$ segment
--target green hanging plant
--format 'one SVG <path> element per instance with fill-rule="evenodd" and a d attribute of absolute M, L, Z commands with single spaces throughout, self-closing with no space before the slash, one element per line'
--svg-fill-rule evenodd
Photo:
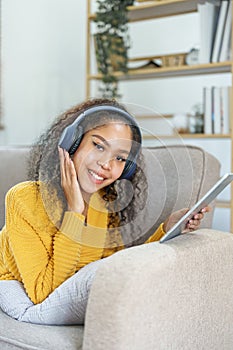
<path fill-rule="evenodd" d="M 128 32 L 128 24 L 127 7 L 134 4 L 134 0 L 97 0 L 97 8 L 95 20 L 97 32 L 94 36 L 97 65 L 98 69 L 102 76 L 102 83 L 100 87 L 100 91 L 103 97 L 112 98 L 119 97 L 118 90 L 118 81 L 114 74 L 115 71 L 119 71 L 126 74 L 128 70 L 128 50 L 130 47 L 130 40 Z"/>

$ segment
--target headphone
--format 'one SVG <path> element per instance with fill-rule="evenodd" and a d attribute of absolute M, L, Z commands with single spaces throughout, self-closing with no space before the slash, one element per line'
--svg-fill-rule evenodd
<path fill-rule="evenodd" d="M 129 113 L 122 109 L 114 106 L 106 105 L 99 105 L 101 106 L 96 106 L 89 108 L 81 113 L 74 121 L 72 124 L 65 128 L 62 134 L 58 144 L 63 149 L 67 150 L 70 155 L 73 155 L 79 146 L 83 137 L 84 133 L 84 128 L 82 124 L 84 124 L 84 119 L 89 116 L 98 112 L 114 112 L 118 114 L 126 120 L 130 125 L 134 126 L 137 132 L 139 137 L 138 144 L 135 154 L 131 154 L 127 160 L 122 174 L 119 179 L 130 179 L 134 174 L 136 170 L 136 160 L 138 156 L 141 147 L 142 139 L 141 132 L 139 127 L 135 120 Z"/>

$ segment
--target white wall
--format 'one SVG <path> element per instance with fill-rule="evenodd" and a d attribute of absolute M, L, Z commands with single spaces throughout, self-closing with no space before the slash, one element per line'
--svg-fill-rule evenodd
<path fill-rule="evenodd" d="M 0 131 L 0 145 L 30 144 L 56 115 L 85 98 L 85 58 L 86 36 L 86 0 L 2 0 L 2 103 L 4 130 Z"/>

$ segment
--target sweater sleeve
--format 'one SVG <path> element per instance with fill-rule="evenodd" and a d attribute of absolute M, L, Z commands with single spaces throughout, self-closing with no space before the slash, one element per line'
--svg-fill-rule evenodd
<path fill-rule="evenodd" d="M 29 297 L 35 303 L 39 303 L 45 299 L 53 290 L 74 273 L 79 260 L 81 247 L 80 240 L 82 229 L 84 225 L 84 216 L 73 213 L 69 213 L 75 223 L 76 229 L 75 233 L 71 231 L 69 226 L 66 221 L 66 214 L 62 224 L 62 230 L 55 227 L 48 218 L 39 195 L 35 193 L 35 186 L 30 185 L 26 192 L 22 187 L 16 187 L 10 190 L 6 198 L 6 230 L 5 230 L 11 251 L 11 258 L 15 263 L 11 265 L 16 267 L 15 274 L 23 283 Z"/>
<path fill-rule="evenodd" d="M 157 241 L 159 241 L 165 233 L 164 229 L 163 228 L 163 222 L 158 228 L 145 242 L 145 243 L 149 243 Z"/>

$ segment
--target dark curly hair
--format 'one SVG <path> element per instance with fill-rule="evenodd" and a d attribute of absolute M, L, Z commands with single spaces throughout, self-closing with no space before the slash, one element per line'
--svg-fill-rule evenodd
<path fill-rule="evenodd" d="M 62 114 L 58 116 L 46 132 L 41 135 L 39 139 L 32 147 L 29 158 L 28 167 L 28 180 L 36 181 L 43 199 L 46 210 L 50 218 L 58 228 L 59 227 L 64 213 L 67 208 L 66 200 L 61 186 L 60 165 L 58 150 L 58 143 L 64 129 L 72 123 L 83 111 L 94 106 L 104 105 L 113 106 L 127 111 L 123 105 L 119 104 L 116 100 L 104 99 L 90 99 L 71 108 Z M 105 245 L 106 247 L 117 248 L 123 244 L 128 247 L 144 242 L 143 233 L 137 225 L 135 219 L 138 213 L 144 206 L 147 196 L 147 182 L 144 173 L 144 163 L 142 154 L 140 150 L 137 160 L 137 165 L 136 170 L 130 181 L 126 180 L 118 180 L 109 186 L 99 191 L 106 204 L 108 211 L 108 233 Z M 111 120 L 122 120 L 119 114 L 111 112 L 107 113 L 103 112 L 100 117 L 91 116 L 90 121 L 86 123 L 84 132 L 91 128 L 94 128 L 107 123 Z M 138 133 L 133 126 L 129 125 L 131 129 L 133 141 L 139 142 Z M 59 215 L 54 216 L 54 208 L 59 208 Z"/>

